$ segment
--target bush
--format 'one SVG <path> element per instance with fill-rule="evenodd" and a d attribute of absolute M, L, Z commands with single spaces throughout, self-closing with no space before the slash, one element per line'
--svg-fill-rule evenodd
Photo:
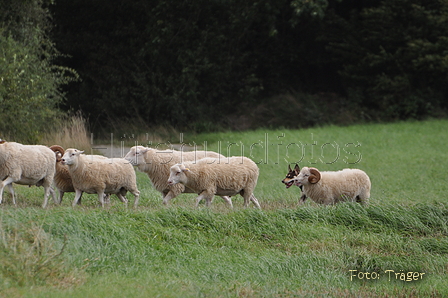
<path fill-rule="evenodd" d="M 282 127 L 292 129 L 326 125 L 331 124 L 346 125 L 355 123 L 363 120 L 363 115 L 360 111 L 360 108 L 354 104 L 348 102 L 346 98 L 339 96 L 334 93 L 323 93 L 312 94 L 295 92 L 297 93 L 290 92 L 290 93 L 274 96 L 262 102 L 255 107 L 245 106 L 240 109 L 240 113 L 229 117 L 229 126 L 235 129 L 253 129 L 261 127 L 271 128 Z"/>
<path fill-rule="evenodd" d="M 0 133 L 2 138 L 29 143 L 36 143 L 41 138 L 43 133 L 60 114 L 58 106 L 64 99 L 64 95 L 60 90 L 60 86 L 76 78 L 76 74 L 73 70 L 53 64 L 53 59 L 59 55 L 46 34 L 50 28 L 48 21 L 48 13 L 41 1 L 5 1 L 1 4 L 3 12 L 0 16 L 0 103 L 2 107 L 0 111 Z"/>

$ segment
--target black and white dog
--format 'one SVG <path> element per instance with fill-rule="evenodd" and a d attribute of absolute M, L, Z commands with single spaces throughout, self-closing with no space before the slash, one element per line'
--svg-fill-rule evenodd
<path fill-rule="evenodd" d="M 288 172 L 286 176 L 282 181 L 282 183 L 284 183 L 286 187 L 286 188 L 290 188 L 294 183 L 295 182 L 295 178 L 299 175 L 300 171 L 300 168 L 298 164 L 296 164 L 294 168 L 295 169 L 291 169 L 290 165 L 288 165 Z M 303 204 L 305 201 L 307 197 L 306 196 L 303 192 L 302 186 L 298 186 L 301 190 L 302 191 L 302 195 L 299 200 L 299 204 Z"/>

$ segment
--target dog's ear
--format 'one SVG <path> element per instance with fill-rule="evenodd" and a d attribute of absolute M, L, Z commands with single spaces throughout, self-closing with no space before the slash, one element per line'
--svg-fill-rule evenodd
<path fill-rule="evenodd" d="M 297 174 L 300 173 L 300 168 L 298 164 L 295 164 L 295 165 L 294 169 Z"/>
<path fill-rule="evenodd" d="M 316 183 L 321 179 L 321 175 L 318 169 L 314 168 L 309 168 L 310 172 L 310 176 L 309 176 L 308 180 L 311 184 L 315 184 Z"/>
<path fill-rule="evenodd" d="M 292 170 L 290 166 L 290 164 L 288 164 L 288 172 L 291 172 Z"/>

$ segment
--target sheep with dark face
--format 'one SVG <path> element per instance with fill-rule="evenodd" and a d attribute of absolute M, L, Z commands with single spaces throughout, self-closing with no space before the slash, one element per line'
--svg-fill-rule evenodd
<path fill-rule="evenodd" d="M 67 165 L 75 191 L 75 197 L 73 203 L 75 207 L 83 192 L 90 193 L 94 193 L 98 194 L 98 200 L 104 208 L 104 194 L 115 194 L 124 202 L 128 202 L 124 196 L 128 190 L 135 196 L 134 207 L 137 207 L 140 193 L 137 188 L 135 172 L 132 165 L 124 159 L 120 158 L 104 159 L 100 159 L 90 158 L 82 154 L 84 152 L 71 148 L 66 150 L 61 160 L 62 164 Z"/>
<path fill-rule="evenodd" d="M 196 207 L 202 199 L 206 199 L 206 206 L 210 205 L 214 195 L 229 196 L 233 196 L 239 194 L 244 197 L 244 207 L 248 207 L 250 200 L 254 203 L 257 208 L 260 208 L 259 202 L 253 194 L 255 188 L 258 180 L 259 170 L 256 164 L 251 159 L 241 156 L 237 157 L 230 157 L 218 162 L 218 161 L 212 158 L 204 158 L 196 162 L 187 162 L 173 165 L 170 169 L 170 175 L 168 181 L 169 185 L 183 184 L 187 188 L 199 194 L 196 200 Z"/>
<path fill-rule="evenodd" d="M 51 187 L 55 173 L 55 164 L 56 162 L 54 154 L 48 147 L 40 145 L 25 145 L 14 142 L 7 142 L 0 139 L 0 179 L 2 180 L 0 184 L 0 203 L 2 202 L 4 189 L 7 185 L 12 195 L 13 204 L 16 204 L 14 191 L 12 185 L 14 183 L 24 185 L 30 185 L 43 186 L 45 190 L 43 208 L 47 206 L 50 193 L 56 203 L 56 198 L 53 190 Z"/>
<path fill-rule="evenodd" d="M 303 167 L 298 176 L 294 180 L 295 185 L 302 186 L 307 197 L 311 198 L 314 202 L 326 205 L 332 205 L 344 201 L 358 202 L 366 205 L 370 196 L 371 183 L 369 177 L 364 171 L 357 169 L 346 169 L 339 171 L 322 171 L 322 172 L 315 168 Z"/>

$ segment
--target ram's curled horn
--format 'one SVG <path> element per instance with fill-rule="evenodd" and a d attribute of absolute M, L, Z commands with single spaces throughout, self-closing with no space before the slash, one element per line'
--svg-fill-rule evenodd
<path fill-rule="evenodd" d="M 56 156 L 57 162 L 59 162 L 64 154 L 65 152 L 65 151 L 61 146 L 57 145 L 53 145 L 49 148 L 56 153 L 59 152 L 60 154 L 58 155 L 57 153 Z"/>
<path fill-rule="evenodd" d="M 311 184 L 315 184 L 316 183 L 321 179 L 321 175 L 318 169 L 314 168 L 309 168 L 310 172 L 310 176 L 309 176 L 308 180 Z"/>
<path fill-rule="evenodd" d="M 61 146 L 57 145 L 53 145 L 49 148 L 55 152 L 59 151 L 62 155 L 66 152 L 65 151 Z"/>

